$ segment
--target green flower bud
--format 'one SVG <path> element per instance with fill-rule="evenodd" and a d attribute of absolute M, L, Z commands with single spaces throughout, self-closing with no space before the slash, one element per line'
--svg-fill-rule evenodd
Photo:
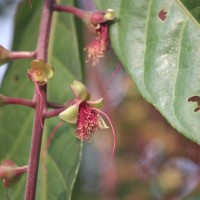
<path fill-rule="evenodd" d="M 37 59 L 39 60 L 34 60 L 31 62 L 30 69 L 28 69 L 28 74 L 29 78 L 33 81 L 36 81 L 39 85 L 43 85 L 47 83 L 48 81 L 48 79 L 52 78 L 53 74 L 54 74 L 54 70 L 52 66 L 48 63 L 45 64 L 43 60 Z"/>
<path fill-rule="evenodd" d="M 107 9 L 106 14 L 104 16 L 105 19 L 108 20 L 114 20 L 116 17 L 115 11 L 112 9 Z"/>

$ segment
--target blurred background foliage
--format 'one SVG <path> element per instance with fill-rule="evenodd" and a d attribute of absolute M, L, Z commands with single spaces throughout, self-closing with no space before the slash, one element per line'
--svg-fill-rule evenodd
<path fill-rule="evenodd" d="M 114 160 L 110 159 L 112 143 L 112 137 L 108 131 L 102 131 L 96 134 L 91 144 L 84 143 L 83 156 L 79 175 L 76 182 L 72 199 L 77 200 L 88 200 L 93 199 L 98 200 L 115 200 L 119 199 L 128 200 L 183 200 L 195 200 L 200 199 L 200 177 L 199 164 L 200 156 L 198 152 L 200 151 L 200 146 L 184 137 L 173 128 L 161 115 L 153 106 L 146 102 L 138 92 L 136 87 L 129 76 L 121 69 L 110 83 L 109 80 L 119 63 L 111 49 L 106 56 L 95 68 L 88 65 L 85 69 L 86 73 L 86 79 L 91 93 L 95 93 L 97 97 L 102 97 L 106 100 L 105 110 L 111 117 L 117 133 L 117 148 Z M 182 1 L 195 18 L 200 22 L 199 13 L 197 6 L 200 2 L 198 1 Z M 91 10 L 95 9 L 94 5 L 92 0 L 83 0 L 81 6 L 85 9 Z M 88 44 L 92 37 L 85 29 L 84 46 Z"/>

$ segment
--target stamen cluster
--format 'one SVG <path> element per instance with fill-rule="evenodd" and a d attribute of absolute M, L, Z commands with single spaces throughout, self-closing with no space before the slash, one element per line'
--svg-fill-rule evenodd
<path fill-rule="evenodd" d="M 98 128 L 98 115 L 95 110 L 92 110 L 91 106 L 85 101 L 84 101 L 80 103 L 79 108 L 77 124 L 76 133 L 77 138 L 78 138 L 83 141 L 84 139 L 91 141 L 91 134 L 95 133 L 95 132 Z"/>

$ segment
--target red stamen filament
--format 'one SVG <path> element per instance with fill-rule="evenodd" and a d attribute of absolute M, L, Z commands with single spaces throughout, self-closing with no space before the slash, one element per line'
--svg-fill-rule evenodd
<path fill-rule="evenodd" d="M 62 121 L 60 122 L 55 126 L 50 135 L 45 146 L 42 151 L 42 162 L 44 169 L 44 170 L 47 175 L 47 168 L 45 162 L 46 152 L 50 145 L 52 140 L 54 137 L 58 129 L 62 126 L 64 122 Z"/>
<path fill-rule="evenodd" d="M 116 137 L 115 130 L 114 129 L 111 121 L 107 114 L 100 110 L 95 108 L 91 108 L 94 110 L 100 113 L 106 117 L 110 125 L 112 132 L 114 142 L 113 140 L 112 158 L 114 157 L 114 156 L 116 144 Z"/>
<path fill-rule="evenodd" d="M 108 86 L 116 75 L 122 66 L 122 64 L 119 64 L 118 66 L 111 76 L 106 85 L 106 89 L 110 89 Z"/>

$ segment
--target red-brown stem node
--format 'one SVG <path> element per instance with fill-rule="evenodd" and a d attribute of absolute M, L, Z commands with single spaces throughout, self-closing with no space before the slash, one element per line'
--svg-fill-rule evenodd
<path fill-rule="evenodd" d="M 42 108 L 38 105 L 40 101 L 40 98 L 35 85 L 34 96 L 34 98 L 37 103 L 35 108 L 34 121 L 32 133 L 32 140 L 30 150 L 29 160 L 29 164 L 26 184 L 25 195 L 24 199 L 27 200 L 34 200 L 35 198 L 37 181 L 39 162 L 40 153 L 43 130 L 43 129 L 40 124 L 41 123 L 39 117 L 40 116 L 42 116 L 42 123 L 43 125 L 45 119 L 41 112 L 45 112 L 47 108 L 47 86 L 46 84 L 39 87 L 40 92 L 42 96 Z M 53 8 L 54 0 L 43 0 L 43 4 L 40 24 L 39 33 L 37 44 L 36 55 L 36 59 L 40 59 L 44 61 L 45 62 L 47 61 L 48 49 L 50 31 L 52 19 Z"/>

